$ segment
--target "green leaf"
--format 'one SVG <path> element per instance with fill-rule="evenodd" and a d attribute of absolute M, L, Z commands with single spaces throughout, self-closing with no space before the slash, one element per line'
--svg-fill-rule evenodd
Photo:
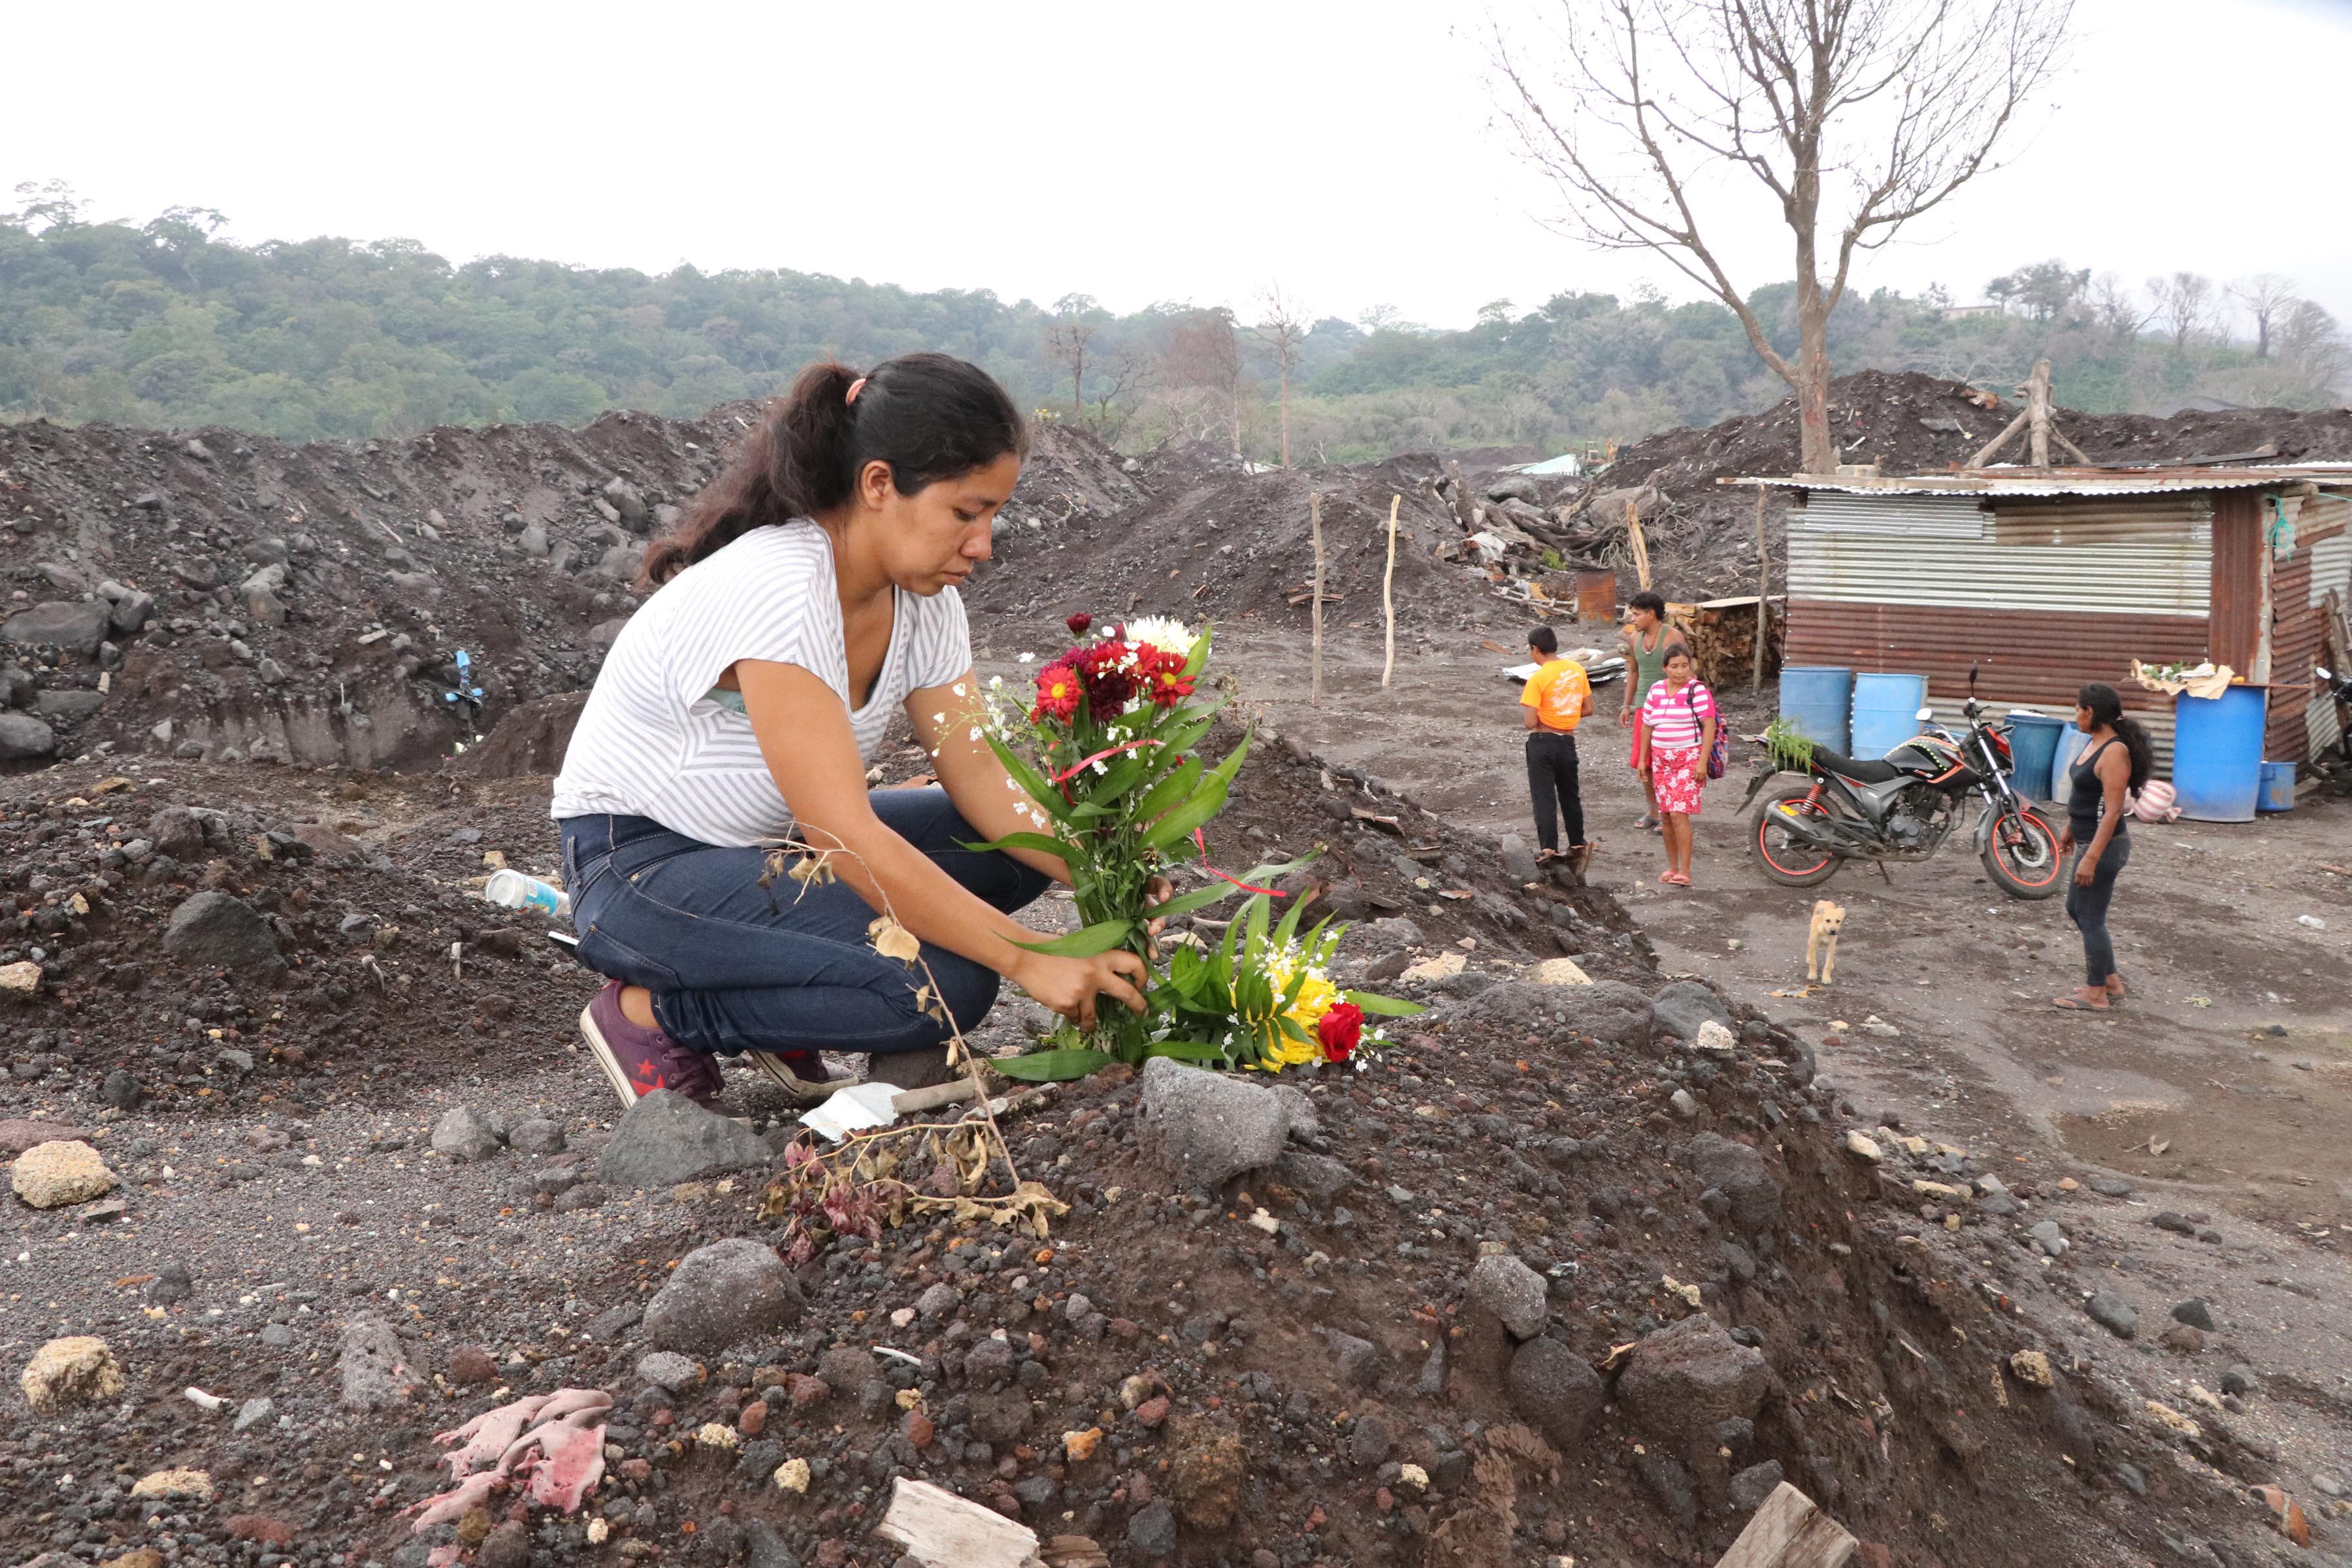
<path fill-rule="evenodd" d="M 1369 1015 L 1402 1017 L 1414 1016 L 1427 1010 L 1423 1005 L 1361 991 L 1344 991 L 1343 998 Z"/>
<path fill-rule="evenodd" d="M 1046 854 L 1067 861 L 1074 852 L 1069 845 L 1047 836 L 1030 832 L 1016 832 L 985 843 L 961 842 L 959 847 L 974 852 L 988 852 L 1019 848 Z"/>
<path fill-rule="evenodd" d="M 1220 882 L 1213 882 L 1207 886 L 1175 897 L 1161 904 L 1150 907 L 1145 911 L 1147 918 L 1160 919 L 1173 918 L 1192 912 L 1230 896 L 1238 889 Z"/>
<path fill-rule="evenodd" d="M 1162 818 L 1144 834 L 1144 847 L 1161 851 L 1184 840 L 1220 812 L 1225 804 L 1230 782 L 1213 775 L 1188 800 Z"/>
<path fill-rule="evenodd" d="M 1014 752 L 994 733 L 987 735 L 988 744 L 1012 779 L 1042 808 L 1056 818 L 1066 819 L 1067 803 L 1036 769 Z"/>
<path fill-rule="evenodd" d="M 1199 757 L 1189 757 L 1181 764 L 1153 784 L 1134 805 L 1134 817 L 1139 823 L 1152 823 L 1191 795 L 1196 787 L 1204 769 Z"/>
<path fill-rule="evenodd" d="M 1223 1063 L 1228 1059 L 1228 1054 L 1223 1047 L 1192 1042 L 1166 1041 L 1155 1044 L 1147 1054 L 1150 1056 L 1163 1056 L 1189 1061 Z"/>
<path fill-rule="evenodd" d="M 1085 1048 L 1058 1048 L 1007 1058 L 989 1058 L 987 1066 L 1005 1077 L 1024 1081 L 1066 1081 L 1083 1078 L 1110 1064 L 1114 1058 L 1107 1053 Z"/>
<path fill-rule="evenodd" d="M 1099 922 L 1050 940 L 1034 942 L 1017 942 L 1013 944 L 1033 952 L 1054 956 L 1089 957 L 1108 952 L 1121 945 L 1135 929 L 1133 921 L 1118 920 Z"/>

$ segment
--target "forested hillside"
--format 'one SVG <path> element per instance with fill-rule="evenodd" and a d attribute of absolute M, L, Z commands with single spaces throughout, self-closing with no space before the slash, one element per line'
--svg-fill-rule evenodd
<path fill-rule="evenodd" d="M 1415 447 L 1508 445 L 1552 449 L 1754 411 L 1783 395 L 1726 309 L 1565 289 L 1536 308 L 1497 300 L 1466 330 L 1426 329 L 1376 308 L 1348 321 L 1272 298 L 1240 312 L 1170 302 L 1118 316 L 1077 295 L 1046 307 L 980 290 L 929 292 L 788 270 L 645 273 L 502 257 L 454 264 L 410 240 L 227 243 L 219 214 L 179 207 L 144 224 L 90 220 L 69 194 L 50 187 L 0 218 L 0 416 L 176 427 L 219 423 L 293 438 L 389 437 L 443 424 L 583 419 L 615 406 L 687 417 L 727 400 L 765 395 L 808 359 L 831 353 L 860 363 L 914 348 L 942 348 L 985 364 L 1028 404 L 1137 447 L 1171 437 L 1236 442 L 1258 458 L 1277 455 L 1282 355 L 1288 345 L 1294 457 L 1355 461 Z M 1991 283 L 2000 313 L 1954 312 L 1946 300 L 1879 294 L 1850 300 L 1832 323 L 1838 369 L 1916 369 L 2006 388 L 2046 353 L 2068 405 L 2098 412 L 2143 411 L 2189 396 L 2307 407 L 2336 402 L 2343 348 L 2332 318 L 2275 279 L 2226 288 L 2181 273 L 2137 289 L 2050 261 Z M 1786 285 L 1759 291 L 1766 320 L 1785 318 Z"/>

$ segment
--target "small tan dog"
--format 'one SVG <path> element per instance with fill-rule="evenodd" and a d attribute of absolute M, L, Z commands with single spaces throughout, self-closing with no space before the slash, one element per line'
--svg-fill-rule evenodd
<path fill-rule="evenodd" d="M 1825 899 L 1816 901 L 1812 908 L 1807 947 L 1808 979 L 1827 985 L 1833 984 L 1832 973 L 1838 940 L 1846 910 L 1843 906 Z"/>

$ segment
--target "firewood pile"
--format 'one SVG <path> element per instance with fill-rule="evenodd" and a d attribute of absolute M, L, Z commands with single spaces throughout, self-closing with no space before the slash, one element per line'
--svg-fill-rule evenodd
<path fill-rule="evenodd" d="M 1754 679 L 1758 599 L 1753 595 L 1693 604 L 1669 603 L 1667 617 L 1691 648 L 1700 679 L 1714 689 L 1746 687 Z M 1785 624 L 1785 599 L 1770 600 L 1763 672 L 1768 677 L 1779 670 Z"/>

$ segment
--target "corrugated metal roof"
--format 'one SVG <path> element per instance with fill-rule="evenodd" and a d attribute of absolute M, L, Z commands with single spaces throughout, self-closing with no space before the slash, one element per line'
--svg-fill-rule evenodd
<path fill-rule="evenodd" d="M 2305 482 L 2340 485 L 2352 484 L 2352 463 L 2312 463 L 2266 468 L 2163 468 L 2126 470 L 2079 468 L 1997 468 L 1937 475 L 1870 478 L 1835 475 L 1760 476 L 1719 479 L 1720 484 L 1801 489 L 1853 495 L 2013 496 L 2129 495 L 2263 488 Z"/>

